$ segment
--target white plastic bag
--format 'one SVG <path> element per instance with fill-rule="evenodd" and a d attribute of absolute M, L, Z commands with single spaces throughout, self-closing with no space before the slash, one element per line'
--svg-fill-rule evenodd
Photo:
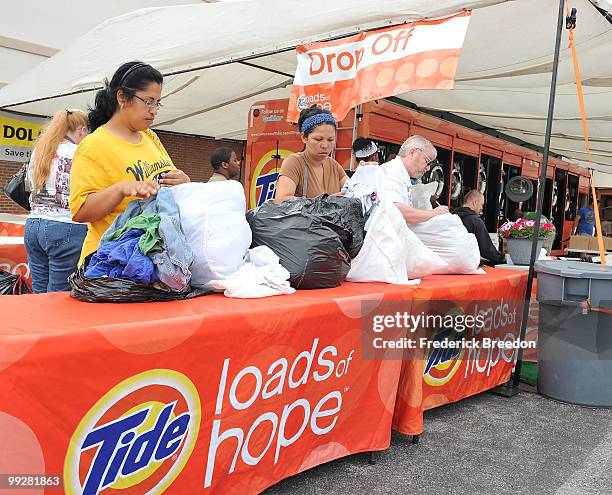
<path fill-rule="evenodd" d="M 395 284 L 419 283 L 415 279 L 445 271 L 446 264 L 440 257 L 422 243 L 418 238 L 407 226 L 404 218 L 395 205 L 387 201 L 382 201 L 378 206 L 373 214 L 371 224 L 366 236 L 363 246 L 357 257 L 352 260 L 351 267 L 347 277 L 347 281 L 360 282 L 383 282 Z"/>
<path fill-rule="evenodd" d="M 194 287 L 205 288 L 210 281 L 224 278 L 237 271 L 244 263 L 244 257 L 251 244 L 251 231 L 245 216 L 246 205 L 243 187 L 238 181 L 229 180 L 223 182 L 183 184 L 170 188 L 180 211 L 182 229 L 194 255 L 194 261 L 190 268 L 192 276 L 190 284 Z"/>
<path fill-rule="evenodd" d="M 379 205 L 372 217 L 370 228 L 367 232 L 363 246 L 356 258 L 352 259 L 350 271 L 347 276 L 347 281 L 358 282 L 383 282 L 395 284 L 408 284 L 408 278 L 406 260 L 409 255 L 408 248 L 403 242 L 400 223 L 404 221 L 398 210 L 399 218 L 390 210 L 397 208 L 386 203 Z"/>
<path fill-rule="evenodd" d="M 413 206 L 415 208 L 423 210 L 432 210 L 433 208 L 430 200 L 431 196 L 435 193 L 438 187 L 438 182 L 434 181 L 426 184 L 424 183 L 418 183 L 410 187 L 412 196 Z"/>
<path fill-rule="evenodd" d="M 444 260 L 448 266 L 442 271 L 438 271 L 434 273 L 457 274 L 472 274 L 477 272 L 480 261 L 480 253 L 476 237 L 466 230 L 459 216 L 448 213 L 449 214 L 438 215 L 425 222 L 409 225 L 410 229 L 416 234 L 421 241 Z"/>

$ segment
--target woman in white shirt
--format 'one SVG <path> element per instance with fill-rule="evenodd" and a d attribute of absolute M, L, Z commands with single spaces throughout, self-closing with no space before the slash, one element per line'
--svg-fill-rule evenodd
<path fill-rule="evenodd" d="M 37 140 L 28 167 L 28 177 L 32 192 L 30 198 L 31 212 L 25 224 L 24 240 L 28 257 L 34 294 L 69 290 L 68 277 L 76 268 L 83 242 L 87 232 L 87 225 L 78 223 L 72 221 L 69 207 L 70 185 L 70 176 L 73 156 L 78 144 L 88 133 L 87 115 L 79 109 L 57 111 Z"/>

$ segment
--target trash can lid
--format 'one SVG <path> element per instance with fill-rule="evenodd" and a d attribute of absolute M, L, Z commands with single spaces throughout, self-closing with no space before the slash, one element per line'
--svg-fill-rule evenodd
<path fill-rule="evenodd" d="M 535 265 L 535 271 L 571 278 L 609 279 L 612 279 L 612 266 L 584 262 L 561 260 L 547 260 L 545 261 L 538 261 Z"/>

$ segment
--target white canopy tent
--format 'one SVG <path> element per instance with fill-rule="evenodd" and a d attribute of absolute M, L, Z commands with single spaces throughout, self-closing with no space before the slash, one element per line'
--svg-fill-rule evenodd
<path fill-rule="evenodd" d="M 109 0 L 102 2 L 98 0 L 52 0 L 48 1 L 32 0 L 3 0 L 0 4 L 2 11 L 0 18 L 0 87 L 10 83 L 62 49 L 72 44 L 75 38 L 86 33 L 105 20 L 146 7 L 177 5 L 194 3 L 198 0 Z M 68 26 L 60 30 L 58 26 Z"/>
<path fill-rule="evenodd" d="M 123 61 L 142 60 L 160 69 L 165 76 L 163 109 L 156 120 L 156 129 L 222 138 L 245 139 L 248 109 L 257 100 L 288 97 L 296 64 L 294 47 L 305 42 L 328 39 L 412 20 L 444 16 L 465 9 L 474 9 L 459 66 L 455 89 L 404 93 L 401 98 L 426 108 L 448 111 L 538 146 L 543 146 L 558 0 L 436 0 L 366 0 L 311 0 L 308 4 L 283 0 L 248 0 L 240 2 L 201 4 L 145 9 L 108 20 L 0 91 L 0 108 L 39 115 L 50 115 L 58 108 L 88 106 L 102 83 Z M 581 65 L 594 168 L 606 170 L 612 163 L 612 57 L 608 56 L 612 45 L 612 26 L 588 0 L 571 0 L 578 11 L 578 24 L 575 34 Z M 562 48 L 551 150 L 577 160 L 585 160 L 579 109 L 566 31 Z"/>

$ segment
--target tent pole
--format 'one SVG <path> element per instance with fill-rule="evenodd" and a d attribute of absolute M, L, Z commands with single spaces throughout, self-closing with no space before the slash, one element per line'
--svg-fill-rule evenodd
<path fill-rule="evenodd" d="M 552 69 L 551 86 L 549 97 L 549 102 L 542 165 L 540 173 L 537 200 L 537 205 L 534 232 L 538 234 L 540 226 L 545 188 L 546 176 L 553 120 L 560 47 L 564 16 L 564 6 L 565 0 L 560 0 L 555 45 L 554 57 Z M 535 235 L 531 247 L 531 254 L 526 292 L 524 298 L 524 305 L 519 337 L 521 342 L 525 339 L 529 313 L 534 274 L 534 267 L 537 256 L 537 238 Z M 510 397 L 519 393 L 518 387 L 520 380 L 520 376 L 522 365 L 522 348 L 519 348 L 513 378 L 510 386 L 505 385 L 506 390 L 502 392 L 501 390 L 496 391 L 502 395 Z"/>

